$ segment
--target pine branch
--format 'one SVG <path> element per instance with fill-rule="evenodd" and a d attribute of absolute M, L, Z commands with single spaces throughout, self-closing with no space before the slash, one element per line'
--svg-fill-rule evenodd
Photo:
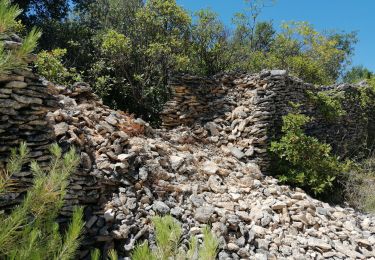
<path fill-rule="evenodd" d="M 133 260 L 142 260 L 146 259 L 151 260 L 157 260 L 158 258 L 154 255 L 149 247 L 147 241 L 137 246 L 136 247 L 133 251 L 131 256 Z"/>
<path fill-rule="evenodd" d="M 118 260 L 118 256 L 117 252 L 113 249 L 109 250 L 109 259 L 112 260 Z"/>
<path fill-rule="evenodd" d="M 199 259 L 206 260 L 215 260 L 216 258 L 219 243 L 217 239 L 213 234 L 208 226 L 206 226 L 203 230 L 203 244 L 199 251 Z"/>
<path fill-rule="evenodd" d="M 24 58 L 32 52 L 37 47 L 37 43 L 42 34 L 42 32 L 38 29 L 34 27 L 24 39 L 21 46 L 20 47 L 17 51 L 17 54 L 21 56 L 20 57 Z"/>
<path fill-rule="evenodd" d="M 0 34 L 6 33 L 8 31 L 12 30 L 17 24 L 16 18 L 22 13 L 22 10 L 16 5 L 12 5 L 10 0 L 0 0 Z"/>
<path fill-rule="evenodd" d="M 91 260 L 100 260 L 100 250 L 96 248 L 97 249 L 92 250 L 90 256 L 91 256 Z"/>
<path fill-rule="evenodd" d="M 59 260 L 65 260 L 74 259 L 75 253 L 77 250 L 79 246 L 80 239 L 79 238 L 82 232 L 83 226 L 84 228 L 83 213 L 83 208 L 81 207 L 77 207 L 79 208 L 75 208 L 73 214 L 72 221 L 67 232 L 65 236 L 63 245 L 54 259 Z"/>

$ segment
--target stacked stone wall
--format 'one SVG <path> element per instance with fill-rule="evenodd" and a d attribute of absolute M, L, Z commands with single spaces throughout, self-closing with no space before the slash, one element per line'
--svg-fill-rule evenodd
<path fill-rule="evenodd" d="M 47 170 L 51 158 L 49 148 L 54 143 L 58 143 L 65 153 L 70 147 L 74 146 L 82 162 L 70 178 L 64 205 L 60 213 L 58 221 L 63 226 L 69 221 L 75 206 L 83 206 L 86 224 L 85 229 L 85 239 L 83 243 L 84 248 L 104 246 L 108 247 L 113 240 L 108 231 L 109 226 L 103 217 L 105 204 L 111 199 L 113 189 L 121 185 L 112 175 L 114 167 L 106 153 L 110 153 L 111 149 L 116 149 L 120 152 L 127 148 L 128 136 L 116 127 L 109 124 L 106 120 L 113 122 L 125 117 L 122 113 L 117 113 L 102 105 L 100 100 L 92 93 L 90 88 L 84 83 L 78 83 L 69 87 L 61 87 L 43 80 L 29 71 L 20 71 L 0 76 L 0 170 L 5 168 L 12 149 L 18 147 L 21 142 L 26 142 L 30 152 L 29 161 L 36 160 L 41 166 Z M 25 163 L 21 172 L 14 175 L 13 180 L 15 184 L 10 191 L 0 196 L 0 213 L 9 210 L 23 199 L 26 190 L 32 185 L 33 175 L 29 167 L 29 163 Z M 88 251 L 83 249 L 81 256 L 87 255 Z"/>
<path fill-rule="evenodd" d="M 282 117 L 293 110 L 291 103 L 300 104 L 301 112 L 312 117 L 312 122 L 306 126 L 306 133 L 317 137 L 322 141 L 331 144 L 335 152 L 343 157 L 363 156 L 367 143 L 371 138 L 371 125 L 367 119 L 368 115 L 362 110 L 359 100 L 359 90 L 354 86 L 344 85 L 325 88 L 306 83 L 294 77 L 290 76 L 284 71 L 266 71 L 259 74 L 251 75 L 242 75 L 238 74 L 217 76 L 212 79 L 201 79 L 184 76 L 173 79 L 170 85 L 174 97 L 166 105 L 162 114 L 163 126 L 169 128 L 184 125 L 193 126 L 197 124 L 203 125 L 210 122 L 206 127 L 208 131 L 207 136 L 219 146 L 225 145 L 229 149 L 238 154 L 240 158 L 246 161 L 255 161 L 265 169 L 269 165 L 270 159 L 267 150 L 271 141 L 281 136 Z M 320 110 L 319 106 L 312 101 L 309 93 L 316 93 L 322 91 L 332 91 L 344 97 L 342 106 L 347 113 L 330 121 Z"/>
<path fill-rule="evenodd" d="M 45 84 L 31 73 L 25 71 L 16 73 L 12 75 L 4 75 L 0 76 L 0 169 L 4 167 L 10 155 L 11 149 L 19 146 L 22 141 L 26 142 L 31 150 L 30 158 L 37 161 L 41 166 L 46 166 L 50 158 L 48 150 L 49 146 L 54 142 L 54 134 L 53 127 L 47 119 L 47 113 L 57 108 L 57 100 L 53 95 L 49 86 Z M 17 190 L 23 190 L 27 188 L 32 181 L 32 173 L 25 167 L 22 171 L 14 176 L 17 180 Z M 17 203 L 20 193 L 7 194 L 12 198 L 10 204 Z M 0 208 L 6 206 L 10 200 L 3 200 L 0 197 Z"/>

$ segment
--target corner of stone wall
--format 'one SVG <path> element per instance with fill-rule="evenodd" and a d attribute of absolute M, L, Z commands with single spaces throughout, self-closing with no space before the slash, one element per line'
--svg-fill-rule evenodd
<path fill-rule="evenodd" d="M 271 141 L 281 137 L 282 117 L 292 111 L 291 102 L 300 104 L 301 112 L 313 118 L 313 122 L 306 127 L 307 133 L 316 137 L 322 141 L 331 144 L 335 153 L 343 157 L 356 155 L 365 145 L 371 125 L 364 119 L 359 107 L 352 99 L 344 100 L 343 107 L 349 112 L 334 123 L 327 121 L 321 114 L 318 107 L 311 102 L 308 92 L 316 93 L 333 89 L 347 95 L 352 95 L 355 90 L 353 86 L 347 88 L 333 87 L 325 88 L 306 83 L 282 70 L 264 71 L 258 74 L 234 74 L 220 75 L 210 79 L 188 76 L 175 78 L 171 81 L 172 97 L 170 101 L 166 103 L 161 115 L 164 127 L 171 128 L 183 125 L 191 126 L 197 124 L 204 126 L 209 129 L 219 129 L 214 133 L 219 137 L 211 138 L 218 146 L 225 145 L 238 149 L 244 153 L 243 161 L 250 161 L 258 163 L 266 172 L 271 160 L 268 151 Z M 209 121 L 209 126 L 205 125 Z"/>

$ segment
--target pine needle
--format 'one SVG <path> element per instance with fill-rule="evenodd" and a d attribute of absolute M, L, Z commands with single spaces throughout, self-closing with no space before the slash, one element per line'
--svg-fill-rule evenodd
<path fill-rule="evenodd" d="M 90 256 L 91 256 L 91 260 L 100 260 L 100 250 L 96 248 L 95 249 L 91 251 Z"/>
<path fill-rule="evenodd" d="M 151 260 L 157 260 L 158 258 L 154 255 L 149 247 L 148 243 L 147 241 L 142 244 L 136 246 L 132 253 L 132 260 L 146 260 L 144 259 Z"/>
<path fill-rule="evenodd" d="M 167 258 L 177 254 L 180 238 L 182 234 L 182 229 L 180 224 L 172 216 L 168 215 L 167 216 L 161 217 L 157 216 L 152 219 L 155 229 L 156 240 L 158 245 L 158 252 L 163 260 Z"/>
<path fill-rule="evenodd" d="M 209 227 L 207 226 L 202 230 L 203 234 L 203 243 L 199 251 L 199 259 L 204 260 L 215 260 L 216 258 L 219 243 L 217 239 L 211 231 Z"/>
<path fill-rule="evenodd" d="M 16 5 L 12 5 L 10 0 L 0 0 L 0 34 L 6 33 L 8 31 L 12 30 L 17 24 L 16 18 L 22 13 L 22 10 Z"/>
<path fill-rule="evenodd" d="M 112 250 L 109 250 L 109 259 L 112 260 L 118 260 L 118 256 L 116 251 L 114 249 L 110 249 Z"/>
<path fill-rule="evenodd" d="M 71 225 L 70 223 L 68 230 L 65 235 L 63 245 L 55 258 L 57 260 L 65 260 L 74 259 L 75 253 L 77 250 L 79 246 L 80 236 L 81 235 L 84 224 L 83 217 L 83 207 L 79 207 L 74 209 Z"/>

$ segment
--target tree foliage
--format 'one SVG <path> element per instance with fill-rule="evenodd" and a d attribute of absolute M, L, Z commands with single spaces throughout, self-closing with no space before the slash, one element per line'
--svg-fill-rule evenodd
<path fill-rule="evenodd" d="M 354 66 L 356 67 L 352 67 L 349 71 L 347 71 L 343 77 L 343 81 L 349 83 L 357 83 L 363 80 L 370 80 L 374 77 L 374 73 L 369 70 L 363 66 Z"/>
<path fill-rule="evenodd" d="M 96 92 L 103 98 L 104 102 L 112 107 L 127 110 L 157 123 L 159 113 L 164 103 L 170 97 L 167 85 L 171 74 L 186 73 L 210 76 L 220 72 L 231 71 L 258 72 L 264 69 L 288 69 L 290 73 L 312 83 L 321 84 L 330 84 L 340 79 L 345 68 L 349 64 L 356 38 L 354 33 L 346 33 L 331 31 L 319 32 L 306 22 L 289 22 L 282 25 L 281 32 L 276 30 L 272 21 L 260 21 L 260 14 L 264 9 L 273 5 L 275 1 L 266 0 L 246 1 L 247 7 L 233 18 L 234 30 L 229 30 L 212 10 L 199 10 L 193 17 L 173 0 L 130 0 L 126 1 L 116 0 L 97 0 L 93 1 L 77 0 L 68 5 L 70 11 L 66 15 L 66 1 L 57 1 L 52 6 L 45 0 L 39 1 L 37 11 L 45 14 L 40 16 L 44 22 L 41 27 L 48 35 L 41 40 L 41 47 L 50 51 L 56 48 L 67 49 L 63 64 L 81 71 L 84 80 L 92 84 Z M 35 2 L 26 0 L 25 9 L 34 8 Z M 30 23 L 41 24 L 31 19 Z M 26 15 L 33 15 L 27 11 Z"/>
<path fill-rule="evenodd" d="M 322 34 L 317 31 L 309 24 L 305 22 L 291 22 L 282 24 L 282 31 L 275 36 L 269 24 L 258 24 L 260 32 L 259 35 L 266 37 L 266 41 L 253 37 L 254 41 L 252 49 L 245 45 L 235 44 L 241 53 L 249 53 L 241 56 L 247 57 L 240 59 L 238 63 L 234 62 L 234 67 L 241 70 L 256 72 L 265 69 L 287 69 L 292 74 L 311 83 L 322 84 L 332 84 L 339 78 L 346 66 L 350 61 L 351 54 L 351 48 L 347 47 L 355 43 L 356 39 L 354 33 L 346 34 L 340 34 L 336 33 L 328 34 Z"/>
<path fill-rule="evenodd" d="M 38 73 L 53 82 L 57 84 L 68 85 L 75 82 L 80 81 L 81 77 L 80 77 L 79 73 L 76 72 L 75 68 L 66 68 L 63 63 L 63 58 L 67 51 L 66 49 L 55 49 L 51 51 L 43 51 L 38 54 L 38 57 L 35 63 L 35 67 Z"/>
<path fill-rule="evenodd" d="M 191 64 L 192 72 L 196 74 L 209 76 L 224 71 L 228 68 L 230 60 L 229 61 L 230 56 L 228 38 L 228 33 L 223 24 L 219 19 L 218 15 L 209 9 L 204 9 L 196 12 L 196 22 L 192 27 L 192 57 Z"/>

